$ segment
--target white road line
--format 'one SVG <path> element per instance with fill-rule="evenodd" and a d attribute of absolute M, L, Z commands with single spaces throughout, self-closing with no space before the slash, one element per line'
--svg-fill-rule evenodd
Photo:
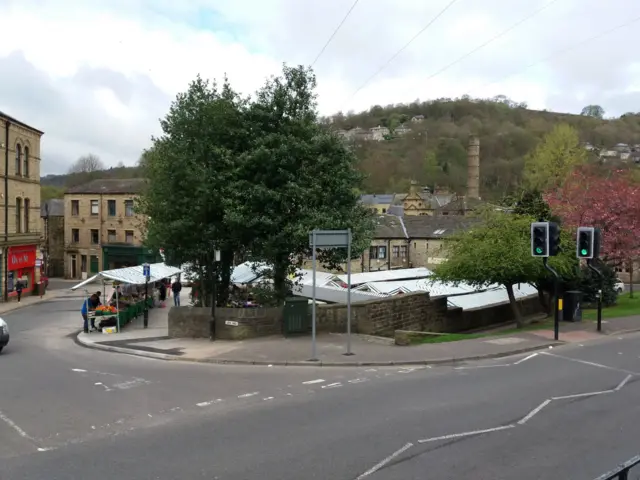
<path fill-rule="evenodd" d="M 196 406 L 201 407 L 205 407 L 210 405 L 214 402 L 212 401 L 207 401 L 205 402 L 201 402 L 196 404 Z"/>
<path fill-rule="evenodd" d="M 604 390 L 606 391 L 601 391 L 589 392 L 578 394 L 568 395 L 564 396 L 552 397 L 551 400 L 560 400 L 578 398 L 584 397 L 595 396 L 605 394 L 613 393 L 615 390 Z"/>
<path fill-rule="evenodd" d="M 246 398 L 254 396 L 259 394 L 261 392 L 250 392 L 252 393 L 241 394 L 243 395 L 238 395 L 237 399 L 238 398 Z"/>
<path fill-rule="evenodd" d="M 273 400 L 275 398 L 273 397 L 266 397 L 262 399 L 265 401 Z"/>
<path fill-rule="evenodd" d="M 323 379 L 315 379 L 317 380 L 313 380 L 302 382 L 302 384 L 307 385 L 315 384 L 320 383 L 322 383 L 326 381 Z"/>
<path fill-rule="evenodd" d="M 335 382 L 337 383 L 334 383 L 322 386 L 321 388 L 323 389 L 328 388 L 335 388 L 340 387 L 343 385 L 339 382 Z"/>
<path fill-rule="evenodd" d="M 532 418 L 551 402 L 551 399 L 547 399 L 538 406 L 531 411 L 527 415 L 517 422 L 520 426 L 524 424 Z"/>
<path fill-rule="evenodd" d="M 617 371 L 634 375 L 638 373 L 627 370 L 609 366 L 602 364 L 573 358 L 551 353 L 545 352 L 539 352 L 543 355 L 554 357 L 587 365 L 605 369 L 615 371 Z"/>
<path fill-rule="evenodd" d="M 348 383 L 353 384 L 362 383 L 368 381 L 368 379 L 366 378 L 355 378 L 357 379 L 349 380 Z"/>
<path fill-rule="evenodd" d="M 627 377 L 620 382 L 620 384 L 614 388 L 614 391 L 618 391 L 622 389 L 628 382 L 632 377 L 633 379 L 633 375 L 629 374 Z"/>
<path fill-rule="evenodd" d="M 15 431 L 22 437 L 33 442 L 35 440 L 31 437 L 21 428 L 1 411 L 0 412 L 0 419 L 4 422 Z"/>
<path fill-rule="evenodd" d="M 515 362 L 513 365 L 518 365 L 524 362 L 537 356 L 538 354 L 539 353 L 534 353 L 530 355 Z"/>
<path fill-rule="evenodd" d="M 458 433 L 418 440 L 420 444 L 433 442 L 437 441 L 446 440 L 463 437 L 470 436 L 479 435 L 487 433 L 491 433 L 513 428 L 517 425 L 513 424 L 503 426 L 473 431 Z"/>
<path fill-rule="evenodd" d="M 87 371 L 83 369 L 72 369 L 73 372 L 86 373 Z"/>
<path fill-rule="evenodd" d="M 413 443 L 409 442 L 400 449 L 393 453 L 371 468 L 356 478 L 356 480 L 361 480 L 373 474 L 382 468 L 394 459 L 406 451 L 414 445 Z"/>
<path fill-rule="evenodd" d="M 454 370 L 475 369 L 485 368 L 506 367 L 510 366 L 510 364 L 498 364 L 494 365 L 484 365 L 468 366 L 454 367 Z"/>

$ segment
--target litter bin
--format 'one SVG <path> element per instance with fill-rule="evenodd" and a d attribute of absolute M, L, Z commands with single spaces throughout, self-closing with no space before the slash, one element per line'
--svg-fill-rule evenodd
<path fill-rule="evenodd" d="M 288 336 L 294 334 L 303 334 L 308 333 L 311 328 L 311 324 L 309 316 L 309 308 L 308 299 L 303 297 L 290 297 L 285 300 L 283 315 L 283 335 Z"/>
<path fill-rule="evenodd" d="M 581 306 L 582 298 L 582 291 L 568 291 L 563 294 L 563 299 L 562 320 L 570 322 L 580 322 L 582 319 L 582 310 Z"/>

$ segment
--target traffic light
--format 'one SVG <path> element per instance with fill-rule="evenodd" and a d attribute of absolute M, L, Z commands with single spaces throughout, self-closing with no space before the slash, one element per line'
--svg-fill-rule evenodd
<path fill-rule="evenodd" d="M 549 257 L 549 222 L 533 222 L 531 225 L 531 255 L 534 257 Z"/>
<path fill-rule="evenodd" d="M 577 233 L 577 245 L 576 254 L 578 258 L 585 259 L 599 258 L 599 254 L 601 241 L 599 229 L 592 227 L 579 227 Z"/>
<path fill-rule="evenodd" d="M 561 250 L 560 241 L 560 228 L 558 224 L 553 222 L 549 222 L 549 256 L 557 256 Z"/>

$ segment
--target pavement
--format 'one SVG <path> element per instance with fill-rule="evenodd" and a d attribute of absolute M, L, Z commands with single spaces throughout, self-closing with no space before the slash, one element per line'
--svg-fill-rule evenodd
<path fill-rule="evenodd" d="M 539 350 L 567 343 L 581 343 L 624 332 L 640 330 L 640 316 L 629 317 L 604 321 L 602 333 L 598 333 L 594 322 L 587 321 L 576 323 L 561 322 L 560 341 L 555 341 L 553 330 L 544 329 L 444 343 L 426 344 L 401 347 L 394 345 L 392 339 L 362 335 L 352 335 L 350 347 L 346 334 L 321 334 L 317 336 L 315 356 L 310 335 L 286 338 L 276 336 L 240 341 L 232 341 L 200 339 L 175 339 L 168 336 L 168 308 L 151 310 L 147 329 L 143 328 L 141 317 L 130 324 L 119 334 L 78 333 L 77 342 L 90 348 L 173 361 L 185 361 L 205 363 L 240 364 L 282 366 L 364 366 L 449 364 L 500 357 Z"/>
<path fill-rule="evenodd" d="M 209 364 L 167 361 L 84 348 L 74 343 L 81 324 L 79 294 L 67 294 L 4 314 L 12 333 L 12 342 L 0 358 L 0 478 L 12 480 L 211 479 L 227 480 L 300 479 L 342 480 L 495 479 L 593 479 L 640 452 L 635 422 L 640 413 L 640 333 L 600 335 L 541 350 L 500 358 L 449 364 L 402 366 L 291 367 Z M 564 335 L 585 335 L 575 330 Z"/>

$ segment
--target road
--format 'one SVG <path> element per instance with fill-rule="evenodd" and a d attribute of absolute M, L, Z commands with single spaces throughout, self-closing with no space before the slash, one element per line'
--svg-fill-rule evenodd
<path fill-rule="evenodd" d="M 256 367 L 203 365 L 161 361 L 85 349 L 75 344 L 71 335 L 79 328 L 78 299 L 63 297 L 6 314 L 13 340 L 0 362 L 0 478 L 14 480 L 208 479 L 233 480 L 274 479 L 368 480 L 455 479 L 591 479 L 640 452 L 634 420 L 640 415 L 640 335 L 604 339 L 591 344 L 562 347 L 535 354 L 465 365 L 427 368 L 368 368 Z"/>

